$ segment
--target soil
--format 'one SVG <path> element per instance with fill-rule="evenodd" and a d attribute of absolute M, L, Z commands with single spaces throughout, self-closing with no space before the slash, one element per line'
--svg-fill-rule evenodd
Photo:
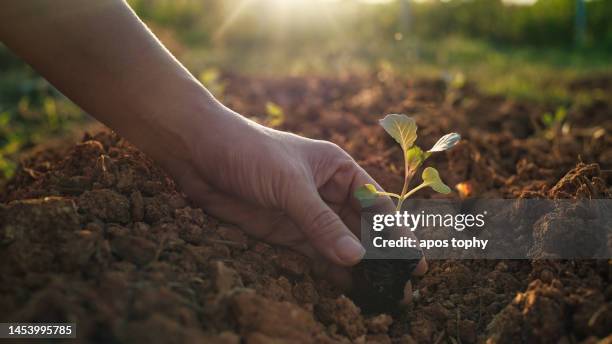
<path fill-rule="evenodd" d="M 310 260 L 294 252 L 249 238 L 238 228 L 221 222 L 195 207 L 178 191 L 173 181 L 143 154 L 115 134 L 105 131 L 93 135 L 87 134 L 79 144 L 45 150 L 23 160 L 16 175 L 3 192 L 0 207 L 0 322 L 77 322 L 79 341 L 98 343 L 168 343 L 199 342 L 222 343 L 309 343 L 313 342 L 402 343 L 578 343 L 612 342 L 612 262 L 608 260 L 431 260 L 428 274 L 414 279 L 414 302 L 403 308 L 382 301 L 377 309 L 368 306 L 366 297 L 353 299 L 312 273 Z M 222 100 L 235 110 L 265 123 L 266 101 L 274 101 L 287 115 L 280 128 L 315 138 L 331 140 L 347 150 L 383 187 L 393 191 L 401 188 L 401 151 L 376 123 L 385 113 L 407 113 L 415 116 L 419 127 L 418 145 L 429 147 L 442 135 L 453 130 L 465 138 L 453 150 L 431 157 L 447 184 L 459 187 L 449 197 L 530 198 L 612 198 L 612 100 L 599 100 L 568 106 L 569 133 L 559 133 L 550 141 L 534 126 L 541 114 L 556 108 L 482 95 L 470 83 L 460 89 L 449 89 L 442 80 L 407 80 L 380 74 L 333 78 L 291 78 L 273 79 L 225 75 L 226 91 Z M 390 278 L 386 286 L 402 285 L 408 273 L 392 265 L 377 272 Z M 575 82 L 571 87 L 612 90 L 609 81 Z M 424 191 L 420 197 L 441 197 Z M 548 225 L 546 235 L 558 235 Z"/>

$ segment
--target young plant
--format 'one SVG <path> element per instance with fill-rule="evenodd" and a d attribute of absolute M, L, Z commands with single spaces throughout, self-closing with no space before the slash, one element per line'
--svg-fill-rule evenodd
<path fill-rule="evenodd" d="M 410 182 L 424 161 L 428 159 L 432 153 L 439 152 L 447 150 L 456 145 L 460 139 L 460 135 L 456 133 L 452 133 L 442 136 L 430 150 L 424 151 L 419 147 L 413 144 L 417 137 L 417 125 L 413 118 L 407 116 L 402 114 L 390 114 L 381 119 L 380 123 L 387 133 L 393 137 L 400 145 L 402 149 L 404 157 L 404 184 L 400 194 L 380 191 L 373 184 L 365 184 L 356 190 L 355 195 L 364 207 L 368 207 L 373 205 L 378 197 L 387 196 L 397 199 L 396 211 L 401 210 L 402 205 L 405 200 L 419 190 L 428 187 L 439 193 L 446 194 L 452 190 L 441 180 L 438 171 L 432 167 L 425 168 L 422 173 L 422 183 L 409 191 Z"/>
<path fill-rule="evenodd" d="M 563 107 L 559 107 L 554 114 L 548 112 L 542 115 L 541 121 L 544 126 L 543 130 L 538 127 L 536 127 L 543 135 L 547 140 L 552 140 L 556 137 L 560 136 L 560 134 L 565 133 L 569 131 L 569 125 L 566 120 L 567 118 L 567 110 Z"/>

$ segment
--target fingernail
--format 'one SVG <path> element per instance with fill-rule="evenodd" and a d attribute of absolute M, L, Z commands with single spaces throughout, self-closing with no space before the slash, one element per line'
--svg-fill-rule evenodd
<path fill-rule="evenodd" d="M 361 244 L 353 237 L 349 235 L 345 235 L 337 240 L 335 246 L 335 253 L 341 260 L 347 264 L 351 265 L 358 262 L 365 254 L 365 250 Z"/>

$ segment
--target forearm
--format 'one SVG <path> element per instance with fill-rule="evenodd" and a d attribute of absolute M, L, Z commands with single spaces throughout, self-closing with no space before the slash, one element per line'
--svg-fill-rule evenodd
<path fill-rule="evenodd" d="M 86 111 L 124 136 L 158 160 L 183 152 L 190 154 L 190 140 L 199 134 L 195 132 L 206 128 L 209 135 L 214 135 L 234 115 L 215 100 L 211 95 L 157 40 L 137 17 L 123 0 L 44 0 L 28 1 L 14 0 L 3 3 L 0 18 L 0 39 L 12 50 L 29 63 L 55 86 Z M 158 142 L 172 143 L 163 145 Z"/>

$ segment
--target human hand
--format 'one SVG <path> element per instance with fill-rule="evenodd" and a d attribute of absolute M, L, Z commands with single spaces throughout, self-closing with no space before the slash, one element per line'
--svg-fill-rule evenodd
<path fill-rule="evenodd" d="M 245 119 L 225 109 L 223 136 L 216 137 L 212 135 L 193 140 L 194 146 L 188 163 L 173 173 L 184 192 L 212 215 L 222 220 L 238 225 L 249 234 L 267 242 L 287 246 L 323 263 L 318 265 L 341 284 L 346 284 L 346 274 L 341 272 L 338 266 L 350 266 L 356 264 L 365 252 L 357 237 L 360 230 L 360 204 L 353 196 L 354 189 L 366 183 L 377 184 L 344 150 L 333 143 L 311 139 L 261 126 Z M 419 274 L 425 273 L 426 265 L 423 261 L 414 273 Z M 203 128 L 203 136 L 211 132 Z"/>

